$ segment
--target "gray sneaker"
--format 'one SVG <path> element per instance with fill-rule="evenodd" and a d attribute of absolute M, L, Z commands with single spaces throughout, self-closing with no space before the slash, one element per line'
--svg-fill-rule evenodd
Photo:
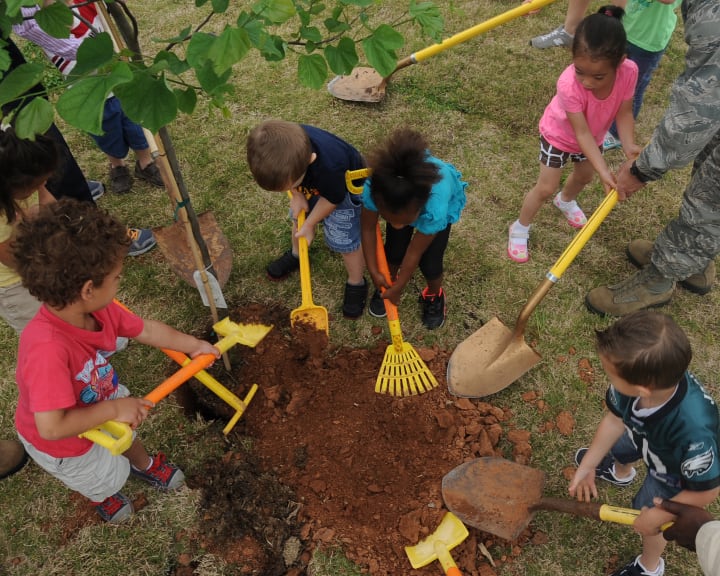
<path fill-rule="evenodd" d="M 574 36 L 566 32 L 563 25 L 562 25 L 548 33 L 535 37 L 530 40 L 530 45 L 538 49 L 544 49 L 556 47 L 571 47 L 573 42 Z"/>
<path fill-rule="evenodd" d="M 99 181 L 87 180 L 88 187 L 93 201 L 97 201 L 101 197 L 102 197 L 105 191 L 105 188 L 102 182 Z"/>
<path fill-rule="evenodd" d="M 138 256 L 152 249 L 156 245 L 156 241 L 151 230 L 150 229 L 128 228 L 128 236 L 131 238 L 132 242 L 129 248 L 128 255 L 131 256 Z"/>

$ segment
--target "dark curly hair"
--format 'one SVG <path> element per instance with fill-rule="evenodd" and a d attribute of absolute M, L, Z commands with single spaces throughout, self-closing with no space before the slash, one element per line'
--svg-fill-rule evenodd
<path fill-rule="evenodd" d="M 691 345 L 686 335 L 670 316 L 655 312 L 643 310 L 625 316 L 604 331 L 596 331 L 596 345 L 598 353 L 605 358 L 613 365 L 619 376 L 629 383 L 654 389 L 666 389 L 675 386 L 680 380 L 687 369 L 692 358 Z"/>
<path fill-rule="evenodd" d="M 385 208 L 391 213 L 397 213 L 412 208 L 421 209 L 428 200 L 432 186 L 441 179 L 438 166 L 428 160 L 427 142 L 422 134 L 409 128 L 399 128 L 392 133 L 385 142 L 368 155 L 368 165 L 372 170 L 370 178 L 372 199 L 379 208 Z"/>
<path fill-rule="evenodd" d="M 61 309 L 78 300 L 83 286 L 89 279 L 97 286 L 101 286 L 103 282 L 126 254 L 131 241 L 126 226 L 105 211 L 90 203 L 65 198 L 42 207 L 37 217 L 22 221 L 18 224 L 16 236 L 10 246 L 22 283 L 34 297 L 50 306 Z"/>
<path fill-rule="evenodd" d="M 15 222 L 18 210 L 15 194 L 32 186 L 38 179 L 48 177 L 57 170 L 60 159 L 60 153 L 55 141 L 48 137 L 37 134 L 34 140 L 18 138 L 10 126 L 0 132 L 0 163 L 3 167 L 0 171 L 0 216 L 4 215 L 8 223 Z"/>

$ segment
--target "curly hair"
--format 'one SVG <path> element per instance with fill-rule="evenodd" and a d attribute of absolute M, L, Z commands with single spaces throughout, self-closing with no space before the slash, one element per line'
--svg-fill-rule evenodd
<path fill-rule="evenodd" d="M 409 128 L 400 128 L 391 133 L 384 143 L 370 153 L 368 157 L 368 165 L 372 170 L 370 178 L 372 199 L 378 207 L 382 207 L 395 214 L 411 208 L 421 209 L 428 200 L 432 186 L 441 179 L 438 166 L 428 160 L 427 142 L 422 134 Z"/>
<path fill-rule="evenodd" d="M 35 298 L 60 310 L 79 299 L 83 285 L 89 280 L 99 287 L 126 254 L 131 241 L 125 226 L 107 212 L 90 203 L 65 198 L 42 207 L 37 217 L 22 221 L 18 224 L 16 236 L 10 246 L 22 283 Z"/>
<path fill-rule="evenodd" d="M 249 134 L 246 145 L 247 153 L 247 161 L 251 172 L 258 185 L 267 191 L 284 191 L 283 188 L 296 181 L 307 171 L 313 151 L 309 137 L 303 128 L 297 123 L 280 120 L 268 120 L 253 128 Z"/>
<path fill-rule="evenodd" d="M 599 354 L 609 360 L 621 378 L 634 385 L 645 386 L 652 389 L 665 389 L 673 387 L 679 382 L 690 363 L 692 356 L 691 345 L 686 335 L 670 316 L 655 312 L 643 310 L 625 316 L 604 331 L 596 331 L 596 347 Z"/>
<path fill-rule="evenodd" d="M 8 223 L 15 222 L 18 210 L 15 195 L 27 189 L 40 179 L 49 177 L 57 170 L 60 159 L 60 152 L 55 141 L 48 137 L 37 134 L 34 140 L 22 139 L 16 136 L 13 128 L 9 127 L 4 130 L 0 130 L 0 163 L 3 167 L 0 171 L 0 216 L 4 215 Z"/>

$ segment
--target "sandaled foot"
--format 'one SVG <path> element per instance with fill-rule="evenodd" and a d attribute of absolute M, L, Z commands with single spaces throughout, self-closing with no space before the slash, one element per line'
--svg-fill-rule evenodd
<path fill-rule="evenodd" d="M 564 202 L 561 198 L 561 192 L 560 192 L 553 198 L 553 205 L 557 207 L 564 215 L 569 225 L 578 229 L 583 227 L 587 222 L 587 218 L 575 200 L 568 202 Z"/>
<path fill-rule="evenodd" d="M 529 232 L 519 232 L 514 230 L 514 225 L 509 226 L 509 234 L 507 252 L 509 258 L 515 262 L 520 263 L 526 263 L 529 259 L 529 255 L 527 243 L 529 236 Z"/>

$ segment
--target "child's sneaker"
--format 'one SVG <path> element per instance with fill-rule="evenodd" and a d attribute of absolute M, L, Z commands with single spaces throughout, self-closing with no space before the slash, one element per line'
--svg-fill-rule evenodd
<path fill-rule="evenodd" d="M 622 144 L 619 139 L 618 139 L 609 132 L 605 136 L 603 143 L 603 152 L 607 152 L 614 149 L 622 149 Z"/>
<path fill-rule="evenodd" d="M 530 45 L 535 48 L 540 49 L 545 49 L 555 47 L 572 47 L 574 36 L 565 31 L 564 26 L 562 25 L 548 33 L 535 37 L 530 40 Z"/>
<path fill-rule="evenodd" d="M 647 570 L 640 562 L 640 556 L 639 556 L 621 568 L 613 572 L 610 576 L 662 576 L 664 573 L 664 561 L 661 557 L 658 567 L 653 571 Z"/>
<path fill-rule="evenodd" d="M 157 243 L 151 230 L 150 229 L 128 228 L 128 235 L 132 241 L 129 247 L 128 254 L 130 256 L 139 256 L 152 249 Z"/>
<path fill-rule="evenodd" d="M 380 291 L 376 289 L 372 295 L 368 309 L 368 313 L 372 316 L 376 318 L 385 318 L 387 314 L 386 315 L 386 310 L 384 300 L 381 296 Z"/>
<path fill-rule="evenodd" d="M 446 314 L 445 295 L 441 287 L 439 294 L 428 294 L 427 286 L 422 292 L 420 296 L 420 301 L 422 305 L 422 322 L 425 327 L 430 330 L 436 329 L 442 327 L 445 321 Z"/>
<path fill-rule="evenodd" d="M 288 250 L 279 258 L 269 264 L 266 268 L 266 272 L 271 280 L 283 280 L 290 274 L 299 269 L 299 260 L 298 256 L 293 255 L 291 250 Z"/>
<path fill-rule="evenodd" d="M 133 181 L 129 168 L 125 165 L 111 167 L 109 174 L 110 186 L 111 192 L 118 194 L 123 194 L 127 193 L 131 190 Z"/>
<path fill-rule="evenodd" d="M 95 502 L 93 503 L 97 512 L 104 521 L 115 524 L 123 521 L 128 518 L 135 512 L 131 501 L 124 495 L 120 492 L 118 492 L 99 503 Z"/>
<path fill-rule="evenodd" d="M 343 308 L 342 308 L 344 317 L 351 319 L 358 319 L 362 314 L 366 303 L 368 288 L 367 281 L 363 278 L 363 285 L 352 285 L 346 282 L 344 294 Z"/>
<path fill-rule="evenodd" d="M 88 187 L 93 201 L 97 201 L 98 199 L 104 195 L 105 188 L 102 182 L 98 181 L 91 180 L 87 180 Z"/>
<path fill-rule="evenodd" d="M 562 212 L 570 226 L 578 229 L 583 227 L 587 222 L 587 218 L 575 200 L 568 202 L 563 201 L 561 198 L 561 192 L 558 192 L 553 201 L 553 205 L 557 207 Z"/>
<path fill-rule="evenodd" d="M 509 258 L 515 262 L 520 263 L 526 263 L 529 259 L 529 255 L 527 243 L 529 236 L 529 231 L 522 232 L 515 230 L 515 222 L 509 226 L 507 253 Z"/>
<path fill-rule="evenodd" d="M 140 164 L 136 160 L 134 171 L 135 177 L 145 181 L 156 187 L 165 187 L 159 170 L 153 161 L 144 168 L 140 168 Z"/>
<path fill-rule="evenodd" d="M 175 465 L 167 461 L 166 457 L 162 452 L 158 452 L 152 459 L 152 463 L 148 469 L 144 471 L 139 470 L 131 465 L 131 473 L 136 476 L 142 479 L 159 489 L 168 490 L 179 488 L 184 483 L 185 477 L 183 472 Z"/>
<path fill-rule="evenodd" d="M 626 478 L 618 478 L 615 474 L 614 458 L 608 453 L 596 468 L 595 475 L 596 478 L 601 479 L 621 487 L 627 486 L 633 482 L 636 475 L 636 470 L 632 467 L 630 476 Z M 579 448 L 575 454 L 575 462 L 578 467 L 588 450 L 588 448 Z"/>

